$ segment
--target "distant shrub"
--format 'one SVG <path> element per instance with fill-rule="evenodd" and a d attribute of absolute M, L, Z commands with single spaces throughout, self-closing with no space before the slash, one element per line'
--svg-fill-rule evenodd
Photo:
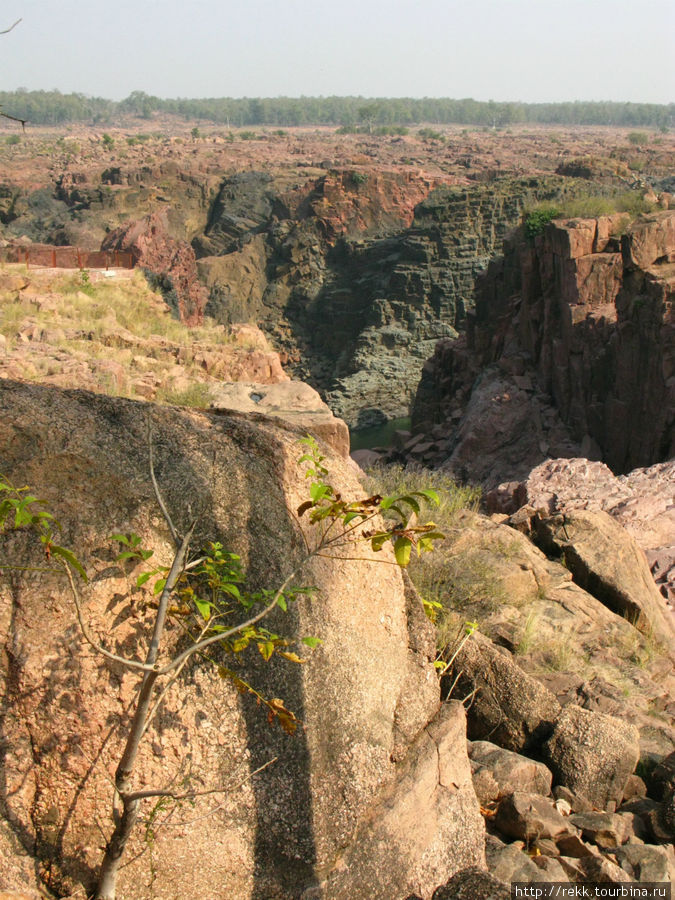
<path fill-rule="evenodd" d="M 110 134 L 106 132 L 102 136 L 102 142 L 103 146 L 107 149 L 113 149 L 115 141 Z"/>
<path fill-rule="evenodd" d="M 543 232 L 543 230 L 548 223 L 562 214 L 560 208 L 556 206 L 548 204 L 541 204 L 525 214 L 524 225 L 526 237 L 531 240 Z"/>
<path fill-rule="evenodd" d="M 363 172 L 353 171 L 349 175 L 351 183 L 358 186 L 363 184 L 367 182 L 368 178 L 368 174 Z"/>
<path fill-rule="evenodd" d="M 442 133 L 428 127 L 420 128 L 417 133 L 418 137 L 419 137 L 425 140 L 441 140 L 443 137 Z"/>
<path fill-rule="evenodd" d="M 246 130 L 238 133 L 239 139 L 244 140 L 256 140 L 258 136 L 255 132 Z"/>
<path fill-rule="evenodd" d="M 21 142 L 21 138 L 18 134 L 14 134 L 7 137 L 6 142 L 9 145 L 16 145 Z"/>
<path fill-rule="evenodd" d="M 621 193 L 607 194 L 584 194 L 563 200 L 557 204 L 541 203 L 525 211 L 523 221 L 526 236 L 531 240 L 543 232 L 544 227 L 551 221 L 558 218 L 593 218 L 625 212 L 625 218 L 617 230 L 617 234 L 623 233 L 631 220 L 642 214 L 652 212 L 656 206 L 644 198 L 639 191 L 627 191 Z"/>
<path fill-rule="evenodd" d="M 627 136 L 627 140 L 632 144 L 636 146 L 640 146 L 648 144 L 648 134 L 644 132 L 634 131 L 636 132 L 630 132 Z"/>

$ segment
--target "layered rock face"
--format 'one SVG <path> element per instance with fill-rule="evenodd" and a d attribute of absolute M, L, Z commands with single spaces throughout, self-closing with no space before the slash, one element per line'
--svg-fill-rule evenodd
<path fill-rule="evenodd" d="M 120 876 L 119 900 L 176 896 L 220 898 L 380 898 L 414 893 L 428 900 L 436 886 L 460 869 L 484 860 L 484 834 L 466 754 L 464 712 L 460 704 L 441 706 L 433 664 L 436 640 L 415 593 L 405 587 L 396 566 L 320 558 L 303 571 L 300 580 L 318 586 L 317 597 L 269 620 L 269 627 L 294 637 L 311 634 L 324 641 L 303 666 L 248 661 L 241 673 L 268 697 L 281 697 L 303 723 L 294 737 L 270 727 L 256 704 L 218 676 L 217 668 L 196 663 L 186 669 L 163 701 L 140 754 L 139 785 L 164 788 L 177 785 L 228 790 L 181 809 L 151 836 L 139 825 Z M 171 559 L 171 541 L 155 502 L 148 467 L 147 430 L 151 419 L 157 480 L 180 531 L 197 516 L 195 543 L 217 539 L 240 554 L 253 586 L 275 587 L 295 568 L 312 536 L 290 513 L 307 496 L 306 480 L 297 463 L 300 432 L 276 419 L 183 411 L 91 394 L 1 381 L 0 386 L 0 441 L 2 474 L 43 496 L 62 525 L 61 542 L 76 549 L 91 578 L 81 589 L 84 615 L 96 639 L 122 655 L 142 656 L 153 617 L 151 592 L 134 588 L 137 570 L 116 562 L 108 537 L 114 531 L 138 533 L 159 564 Z M 2 537 L 2 559 L 34 567 L 29 576 L 15 573 L 2 581 L 3 685 L 3 813 L 10 831 L 2 833 L 4 887 L 29 887 L 25 853 L 35 855 L 47 883 L 60 893 L 89 892 L 103 841 L 110 831 L 111 783 L 137 682 L 136 675 L 93 653 L 80 634 L 65 579 L 45 569 L 44 557 L 25 531 Z M 332 481 L 345 498 L 363 494 L 346 460 L 327 451 Z M 181 639 L 176 627 L 168 642 Z"/>
<path fill-rule="evenodd" d="M 428 457 L 461 469 L 464 475 L 495 484 L 498 466 L 490 466 L 476 449 L 476 434 L 499 427 L 499 445 L 520 444 L 520 452 L 502 468 L 502 478 L 524 478 L 528 470 L 548 456 L 583 456 L 602 459 L 617 473 L 666 459 L 675 452 L 673 429 L 675 410 L 673 293 L 675 289 L 675 213 L 667 211 L 639 218 L 620 239 L 612 236 L 622 225 L 615 217 L 551 222 L 533 244 L 516 237 L 505 242 L 504 258 L 489 266 L 465 340 L 441 344 L 426 367 L 416 399 L 413 426 L 427 434 L 437 425 Z"/>
<path fill-rule="evenodd" d="M 357 170 L 332 174 L 285 193 L 276 192 L 269 176 L 248 172 L 223 183 L 203 238 L 192 241 L 199 256 L 198 270 L 210 289 L 209 313 L 223 317 L 254 317 L 294 361 L 295 373 L 321 389 L 334 412 L 353 426 L 365 426 L 407 415 L 423 364 L 440 338 L 454 338 L 468 308 L 473 307 L 475 277 L 485 269 L 508 230 L 518 222 L 525 205 L 576 191 L 575 181 L 561 178 L 508 178 L 470 186 L 444 185 L 398 173 L 370 173 Z"/>

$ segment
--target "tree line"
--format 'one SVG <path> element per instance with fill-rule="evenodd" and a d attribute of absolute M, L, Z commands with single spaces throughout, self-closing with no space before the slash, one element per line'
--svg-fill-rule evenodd
<path fill-rule="evenodd" d="M 414 98 L 314 97 L 164 99 L 136 90 L 120 102 L 78 93 L 63 94 L 57 91 L 31 91 L 20 89 L 12 92 L 0 92 L 0 107 L 10 114 L 34 124 L 57 125 L 70 123 L 111 124 L 120 117 L 130 115 L 149 120 L 157 113 L 174 115 L 186 120 L 202 120 L 229 127 L 318 125 L 357 126 L 366 122 L 371 126 L 412 125 L 423 123 L 502 127 L 515 124 L 588 125 L 634 126 L 668 128 L 675 124 L 675 104 L 661 104 L 597 101 L 581 101 L 554 103 L 501 102 L 443 98 Z"/>

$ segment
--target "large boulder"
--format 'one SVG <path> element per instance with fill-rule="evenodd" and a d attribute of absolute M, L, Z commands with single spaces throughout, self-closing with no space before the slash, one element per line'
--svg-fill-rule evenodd
<path fill-rule="evenodd" d="M 552 735 L 544 746 L 544 756 L 553 773 L 556 782 L 565 786 L 597 807 L 604 808 L 611 802 L 620 804 L 626 782 L 636 767 L 640 753 L 638 729 L 612 716 L 586 710 L 569 704 L 563 710 L 555 725 Z"/>
<path fill-rule="evenodd" d="M 528 506 L 551 515 L 576 510 L 601 510 L 609 514 L 629 532 L 646 555 L 654 578 L 662 594 L 675 601 L 675 509 L 671 497 L 675 474 L 675 461 L 671 460 L 648 467 L 636 469 L 625 475 L 617 476 L 602 462 L 582 458 L 548 459 L 534 468 L 523 482 L 504 483 L 488 495 L 487 501 L 490 512 L 514 513 L 522 506 Z"/>
<path fill-rule="evenodd" d="M 474 741 L 469 744 L 469 753 L 476 792 L 483 804 L 488 800 L 494 800 L 501 796 L 517 791 L 547 795 L 551 793 L 552 773 L 544 764 L 500 747 L 488 741 Z M 481 793 L 478 786 L 485 783 L 486 774 L 494 781 L 495 789 L 491 796 Z"/>
<path fill-rule="evenodd" d="M 415 891 L 428 900 L 436 886 L 473 859 L 483 865 L 484 841 L 465 748 L 463 712 L 456 704 L 441 712 L 433 660 L 433 637 L 395 566 L 378 564 L 365 547 L 357 560 L 316 559 L 297 577 L 319 589 L 317 597 L 269 618 L 269 628 L 294 638 L 310 634 L 324 641 L 303 664 L 246 659 L 242 673 L 267 698 L 281 698 L 303 723 L 294 736 L 270 726 L 252 698 L 242 695 L 211 666 L 195 663 L 184 670 L 155 717 L 139 757 L 138 785 L 163 787 L 186 782 L 198 789 L 225 788 L 226 792 L 172 813 L 166 827 L 135 829 L 120 878 L 118 900 L 148 900 L 152 896 L 296 898 L 325 884 L 324 899 L 390 897 Z M 148 467 L 147 422 L 152 424 L 156 476 L 179 531 L 196 516 L 195 547 L 214 538 L 240 554 L 252 587 L 275 587 L 298 566 L 313 535 L 303 517 L 304 534 L 292 513 L 307 496 L 307 482 L 297 463 L 301 432 L 281 422 L 160 407 L 85 393 L 0 381 L 0 471 L 18 485 L 29 484 L 48 504 L 62 525 L 60 541 L 76 550 L 91 578 L 81 589 L 84 617 L 96 639 L 123 655 L 142 655 L 153 616 L 151 592 L 134 589 L 136 573 L 116 563 L 109 534 L 136 531 L 160 565 L 171 560 L 172 542 L 155 501 Z M 6 816 L 16 840 L 36 857 L 51 886 L 61 893 L 88 893 L 110 828 L 111 785 L 137 683 L 137 676 L 93 652 L 81 637 L 65 579 L 50 571 L 25 533 L 3 537 L 0 557 L 37 569 L 2 581 L 1 624 L 5 648 L 3 758 Z M 324 446 L 333 482 L 345 498 L 362 494 L 349 463 Z M 373 847 L 378 884 L 359 850 L 362 841 Z M 145 816 L 165 817 L 149 800 Z M 168 642 L 180 637 L 174 626 Z"/>
<path fill-rule="evenodd" d="M 220 411 L 235 411 L 260 414 L 284 420 L 321 438 L 343 457 L 349 455 L 349 431 L 345 422 L 334 415 L 315 389 L 301 381 L 286 381 L 273 384 L 240 383 L 222 383 L 211 389 L 211 408 Z"/>
<path fill-rule="evenodd" d="M 447 883 L 436 890 L 433 895 L 433 900 L 510 900 L 511 894 L 509 886 L 496 877 L 481 870 L 477 867 L 470 867 L 454 875 Z"/>
<path fill-rule="evenodd" d="M 629 533 L 605 512 L 593 510 L 573 510 L 566 513 L 536 521 L 535 538 L 546 551 L 560 553 L 572 574 L 575 582 L 614 611 L 628 619 L 641 631 L 652 633 L 668 648 L 675 647 L 675 622 L 655 585 L 644 554 Z"/>
<path fill-rule="evenodd" d="M 550 735 L 555 721 L 560 713 L 560 705 L 553 694 L 533 677 L 522 670 L 507 651 L 498 649 L 489 639 L 477 633 L 468 640 L 458 654 L 448 675 L 444 677 L 444 684 L 450 685 L 456 680 L 454 697 L 473 697 L 468 716 L 468 733 L 471 741 L 490 740 L 506 748 L 517 752 L 538 746 Z"/>

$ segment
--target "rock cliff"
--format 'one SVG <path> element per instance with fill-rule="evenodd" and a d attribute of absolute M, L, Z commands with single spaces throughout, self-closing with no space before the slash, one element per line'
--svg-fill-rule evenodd
<path fill-rule="evenodd" d="M 209 312 L 217 317 L 254 317 L 287 353 L 296 373 L 322 391 L 334 412 L 353 426 L 365 426 L 407 415 L 424 359 L 431 354 L 438 338 L 454 338 L 474 300 L 474 282 L 499 247 L 506 233 L 518 223 L 524 206 L 577 191 L 576 181 L 562 178 L 507 178 L 467 186 L 434 184 L 431 180 L 356 170 L 328 175 L 285 194 L 274 193 L 270 178 L 255 172 L 229 179 L 222 187 L 203 240 L 197 238 L 198 270 L 210 288 Z"/>
<path fill-rule="evenodd" d="M 413 428 L 431 437 L 425 449 L 427 461 L 443 462 L 470 477 L 489 483 L 526 476 L 528 471 L 548 456 L 584 456 L 604 460 L 617 474 L 664 460 L 675 454 L 673 427 L 675 412 L 673 292 L 675 288 L 675 212 L 665 211 L 638 218 L 620 238 L 615 235 L 623 223 L 612 217 L 551 222 L 532 244 L 518 235 L 505 242 L 503 257 L 491 265 L 483 281 L 466 338 L 454 343 L 442 342 L 425 368 L 417 395 L 413 418 Z M 491 461 L 479 446 L 479 435 L 494 434 L 484 450 L 506 448 L 501 457 Z"/>

